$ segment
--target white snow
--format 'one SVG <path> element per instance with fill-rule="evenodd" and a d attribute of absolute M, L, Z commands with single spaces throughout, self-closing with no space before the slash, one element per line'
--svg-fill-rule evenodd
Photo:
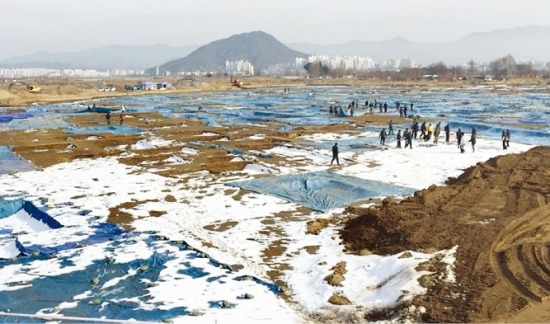
<path fill-rule="evenodd" d="M 67 228 L 62 231 L 41 231 L 40 243 L 60 241 L 72 231 L 85 231 L 91 223 L 106 221 L 110 209 L 127 202 L 137 202 L 137 207 L 123 210 L 136 218 L 132 223 L 137 232 L 154 231 L 172 240 L 183 240 L 223 264 L 241 264 L 243 268 L 230 274 L 225 270 L 208 264 L 208 258 L 190 258 L 190 250 L 181 250 L 158 242 L 149 246 L 139 239 L 143 234 L 136 234 L 134 243 L 123 245 L 114 252 L 106 252 L 108 242 L 60 252 L 56 259 L 37 260 L 25 265 L 13 263 L 0 268 L 0 292 L 28 287 L 34 279 L 83 269 L 92 262 L 110 256 L 120 263 L 148 257 L 155 251 L 163 251 L 173 256 L 160 275 L 159 285 L 149 288 L 152 302 L 139 306 L 145 309 L 156 303 L 163 309 L 182 306 L 203 312 L 203 316 L 185 316 L 174 318 L 174 322 L 238 323 L 243 322 L 286 323 L 308 322 L 307 314 L 330 314 L 332 309 L 338 308 L 354 313 L 356 308 L 332 305 L 327 301 L 332 294 L 342 294 L 355 305 L 366 308 L 390 306 L 424 292 L 417 279 L 426 273 L 414 270 L 418 265 L 437 255 L 449 264 L 448 278 L 453 279 L 452 268 L 456 248 L 429 254 L 410 251 L 411 257 L 368 255 L 363 256 L 346 254 L 339 238 L 337 225 L 328 226 L 317 235 L 306 233 L 306 223 L 312 219 L 338 217 L 344 209 L 302 214 L 296 204 L 274 197 L 251 192 L 239 195 L 239 188 L 228 187 L 225 183 L 249 179 L 256 174 L 288 174 L 329 169 L 340 174 L 421 189 L 434 184 L 443 185 L 447 177 L 460 175 L 465 168 L 498 155 L 523 152 L 533 146 L 516 143 L 504 152 L 500 142 L 479 137 L 475 154 L 469 146 L 466 153 L 461 154 L 455 143 L 432 145 L 415 141 L 413 149 L 396 149 L 393 144 L 384 150 L 375 150 L 347 152 L 341 146 L 341 166 L 330 166 L 330 151 L 302 147 L 278 146 L 262 153 L 283 156 L 289 161 L 306 161 L 297 168 L 293 164 L 277 165 L 249 164 L 243 171 L 213 174 L 203 171 L 180 175 L 176 178 L 163 177 L 150 172 L 146 167 L 130 166 L 118 162 L 116 157 L 80 160 L 59 164 L 39 170 L 0 176 L 0 196 L 15 194 L 38 205 L 41 197 L 55 203 L 47 212 Z M 279 268 L 279 279 L 288 286 L 289 302 L 284 300 L 272 291 L 252 280 L 244 281 L 234 279 L 247 274 L 273 284 L 268 272 Z M 341 286 L 335 287 L 328 284 L 324 278 L 332 272 L 331 268 L 344 261 L 346 272 Z M 192 278 L 179 272 L 184 261 L 210 272 L 208 277 Z M 131 147 L 137 150 L 172 144 L 158 139 L 152 142 L 140 141 Z M 330 140 L 343 137 L 336 134 L 312 134 L 306 140 Z M 209 301 L 226 300 L 236 305 L 227 309 L 209 307 Z M 280 246 L 283 252 L 267 258 L 265 248 Z M 57 261 L 61 258 L 69 258 L 74 265 L 61 267 Z M 165 163 L 186 163 L 183 158 L 172 156 Z M 89 217 L 76 215 L 74 211 L 90 209 Z M 181 152 L 191 156 L 199 152 L 185 147 Z M 160 217 L 148 216 L 150 211 L 163 211 Z M 241 298 L 243 293 L 251 293 L 255 298 L 248 300 Z M 115 284 L 119 278 L 102 284 L 105 288 Z M 74 307 L 74 303 L 66 301 L 58 307 Z M 226 276 L 227 280 L 206 280 L 216 276 Z M 71 201 L 78 209 L 61 203 Z M 217 134 L 204 132 L 201 136 L 212 136 Z M 315 247 L 315 252 L 307 251 L 307 247 Z M 20 240 L 32 239 L 23 235 Z"/>

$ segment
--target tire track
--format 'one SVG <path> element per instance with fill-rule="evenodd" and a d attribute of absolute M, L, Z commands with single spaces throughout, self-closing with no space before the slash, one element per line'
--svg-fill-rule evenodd
<path fill-rule="evenodd" d="M 498 235 L 491 248 L 490 262 L 493 269 L 500 279 L 508 283 L 519 296 L 524 297 L 528 301 L 541 302 L 550 296 L 550 267 L 547 244 L 550 240 L 550 235 L 545 235 L 550 224 L 550 205 L 542 205 L 542 206 L 517 218 L 508 224 Z M 512 299 L 513 309 L 518 310 L 524 307 L 524 302 Z"/>

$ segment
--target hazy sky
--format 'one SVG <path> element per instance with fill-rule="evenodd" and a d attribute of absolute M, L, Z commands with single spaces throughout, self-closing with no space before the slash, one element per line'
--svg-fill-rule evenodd
<path fill-rule="evenodd" d="M 550 25 L 550 0 L 337 0 L 333 1 L 313 0 L 122 0 L 0 0 L 0 59 L 29 54 L 43 50 L 53 52 L 73 52 L 115 44 L 136 45 L 166 44 L 171 46 L 202 45 L 237 34 L 254 31 L 264 31 L 284 43 L 338 44 L 352 40 L 381 41 L 399 36 L 415 42 L 436 42 L 457 40 L 474 32 L 482 32 L 528 25 Z"/>

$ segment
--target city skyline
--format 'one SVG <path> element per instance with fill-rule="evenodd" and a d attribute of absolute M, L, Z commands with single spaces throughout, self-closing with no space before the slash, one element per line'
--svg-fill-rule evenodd
<path fill-rule="evenodd" d="M 157 5 L 143 0 L 137 0 L 130 2 L 99 0 L 88 2 L 61 0 L 27 0 L 23 1 L 3 1 L 0 5 L 0 39 L 4 44 L 0 53 L 0 60 L 42 51 L 57 52 L 75 52 L 114 44 L 137 45 L 166 44 L 172 46 L 202 45 L 236 34 L 259 30 L 267 32 L 286 44 L 299 43 L 322 44 L 326 45 L 344 43 L 352 40 L 379 41 L 400 37 L 416 42 L 433 43 L 457 40 L 473 33 L 512 28 L 529 25 L 548 25 L 546 14 L 550 8 L 550 2 L 541 0 L 525 0 L 520 3 L 512 0 L 458 1 L 417 0 L 369 1 L 347 0 L 331 3 L 308 0 L 293 2 L 287 0 L 255 2 L 250 0 L 234 0 L 230 2 L 218 0 L 205 0 L 199 3 L 166 0 Z"/>

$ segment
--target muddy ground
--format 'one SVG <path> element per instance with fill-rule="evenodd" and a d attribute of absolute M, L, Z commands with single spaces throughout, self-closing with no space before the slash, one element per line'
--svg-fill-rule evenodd
<path fill-rule="evenodd" d="M 391 254 L 407 250 L 431 252 L 458 246 L 454 271 L 456 278 L 455 284 L 427 276 L 421 282 L 429 290 L 427 295 L 417 297 L 411 304 L 426 307 L 427 311 L 420 320 L 431 322 L 550 322 L 550 316 L 550 196 L 550 147 L 537 147 L 523 154 L 514 154 L 498 157 L 469 168 L 460 177 L 449 179 L 446 186 L 440 187 L 435 186 L 416 192 L 414 196 L 399 202 L 387 198 L 380 207 L 363 210 L 355 208 L 349 211 L 359 216 L 348 223 L 341 234 L 350 251 L 359 251 L 367 249 L 374 253 Z"/>
<path fill-rule="evenodd" d="M 431 252 L 458 246 L 454 271 L 455 283 L 428 276 L 422 277 L 422 284 L 429 290 L 426 295 L 417 297 L 411 304 L 425 307 L 427 312 L 415 320 L 431 322 L 550 322 L 550 204 L 550 147 L 538 147 L 526 153 L 502 156 L 470 168 L 460 177 L 448 180 L 447 185 L 420 191 L 399 203 L 389 198 L 372 208 L 349 207 L 346 211 L 346 224 L 341 234 L 349 253 L 366 253 L 391 254 L 409 250 Z M 322 132 L 351 132 L 359 126 L 370 124 L 387 125 L 391 116 L 366 115 L 354 118 L 353 124 L 302 127 L 286 132 L 275 132 L 258 126 L 213 128 L 192 120 L 168 119 L 158 115 L 143 113 L 127 113 L 123 124 L 148 129 L 148 136 L 157 136 L 180 143 L 194 142 L 202 132 L 216 133 L 216 136 L 200 137 L 201 141 L 217 141 L 225 137 L 224 145 L 245 150 L 262 150 L 293 141 L 301 135 Z M 1 133 L 0 145 L 10 145 L 15 152 L 39 167 L 44 167 L 81 158 L 95 158 L 121 155 L 117 147 L 133 145 L 145 135 L 120 135 L 102 134 L 95 140 L 88 140 L 89 135 L 67 134 L 58 129 L 32 131 L 10 131 Z M 233 158 L 227 151 L 214 145 L 193 147 L 201 152 L 189 164 L 166 166 L 163 162 L 167 157 L 180 151 L 182 146 L 171 145 L 154 149 L 142 150 L 131 156 L 118 158 L 121 162 L 133 165 L 164 166 L 155 172 L 165 176 L 202 170 L 206 170 L 214 174 L 243 168 L 248 161 L 232 162 Z M 80 126 L 103 125 L 107 122 L 103 114 L 90 113 L 72 117 L 70 122 Z M 386 310 L 368 315 L 367 320 L 382 320 L 392 318 L 409 304 L 390 310 Z M 127 225 L 132 219 L 116 218 L 121 214 L 114 208 L 112 221 Z M 440 274 L 436 264 L 425 264 L 424 268 Z M 256 134 L 264 134 L 263 139 L 251 141 L 245 139 Z M 116 113 L 112 121 L 118 121 Z"/>

